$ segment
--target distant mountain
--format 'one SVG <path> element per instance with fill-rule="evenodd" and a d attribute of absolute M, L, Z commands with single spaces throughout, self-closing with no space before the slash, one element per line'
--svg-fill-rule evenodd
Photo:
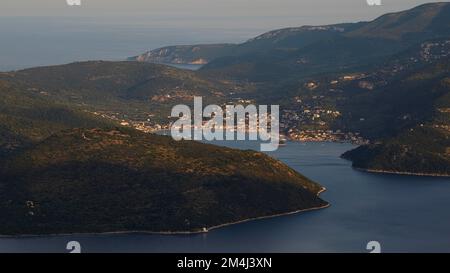
<path fill-rule="evenodd" d="M 421 5 L 412 9 L 406 11 L 387 14 L 380 17 L 371 22 L 364 24 L 360 27 L 347 33 L 346 36 L 353 37 L 379 38 L 383 39 L 404 40 L 410 40 L 414 41 L 441 37 L 450 35 L 450 3 L 446 2 L 440 2 Z"/>
<path fill-rule="evenodd" d="M 322 26 L 307 26 L 271 31 L 250 40 L 242 44 L 232 45 L 219 45 L 220 50 L 208 51 L 207 55 L 195 54 L 195 60 L 203 59 L 206 64 L 201 70 L 206 76 L 227 78 L 235 80 L 266 81 L 274 81 L 280 78 L 306 76 L 314 73 L 340 71 L 365 63 L 367 65 L 383 62 L 391 55 L 402 51 L 413 45 L 431 39 L 446 37 L 450 35 L 450 2 L 425 4 L 409 10 L 385 15 L 370 22 L 353 23 Z M 193 58 L 189 56 L 194 48 L 203 49 L 204 45 L 199 47 L 193 46 L 184 46 L 186 56 L 182 51 L 178 51 L 174 59 L 172 52 L 174 47 L 162 48 L 133 59 L 138 61 L 160 62 L 158 58 L 152 57 L 148 58 L 144 56 L 164 56 L 164 62 L 177 63 L 185 59 L 192 63 Z"/>
<path fill-rule="evenodd" d="M 74 129 L 57 133 L 4 162 L 0 168 L 0 213 L 3 219 L 0 229 L 1 235 L 134 231 L 171 232 L 198 232 L 219 225 L 250 219 L 327 206 L 326 202 L 317 197 L 323 188 L 278 161 L 258 152 L 236 150 L 190 141 L 176 142 L 169 137 L 142 133 L 129 129 Z"/>
<path fill-rule="evenodd" d="M 155 63 L 172 64 L 206 64 L 218 58 L 234 56 L 239 56 L 250 53 L 261 52 L 278 48 L 294 49 L 308 45 L 316 41 L 328 38 L 336 37 L 346 30 L 355 28 L 353 24 L 344 24 L 340 25 L 335 25 L 315 27 L 316 26 L 306 26 L 295 28 L 289 28 L 271 31 L 251 39 L 244 43 L 240 44 L 218 44 L 190 45 L 170 46 L 156 49 L 137 56 L 131 57 L 127 60 L 133 61 Z"/>
<path fill-rule="evenodd" d="M 281 78 L 309 76 L 313 73 L 324 73 L 348 70 L 356 66 L 378 64 L 387 60 L 390 56 L 429 39 L 448 37 L 450 33 L 450 3 L 434 3 L 420 6 L 410 10 L 383 16 L 371 22 L 319 27 L 309 27 L 271 32 L 262 36 L 265 45 L 272 45 L 261 52 L 260 48 L 250 52 L 236 56 L 218 58 L 206 65 L 201 70 L 207 75 L 225 77 L 238 80 L 263 81 L 275 81 Z M 287 34 L 291 31 L 295 34 Z"/>
<path fill-rule="evenodd" d="M 264 52 L 279 48 L 294 49 L 308 45 L 320 40 L 331 38 L 341 35 L 345 31 L 353 29 L 360 24 L 339 24 L 341 25 L 319 26 L 306 26 L 293 28 L 289 28 L 271 31 L 251 39 L 244 43 L 240 44 L 218 44 L 190 45 L 170 46 L 156 49 L 137 56 L 131 57 L 127 60 L 132 61 L 169 64 L 207 64 L 216 59 L 224 57 L 240 56 L 257 52 Z"/>

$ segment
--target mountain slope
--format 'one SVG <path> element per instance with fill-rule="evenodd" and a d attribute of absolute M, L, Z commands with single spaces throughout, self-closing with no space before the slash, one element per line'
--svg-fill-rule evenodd
<path fill-rule="evenodd" d="M 450 176 L 450 133 L 448 125 L 439 125 L 427 124 L 427 125 L 416 127 L 404 132 L 397 136 L 378 143 L 368 145 L 364 145 L 343 154 L 342 157 L 352 161 L 355 168 L 367 170 L 373 172 L 378 172 L 438 176 Z"/>
<path fill-rule="evenodd" d="M 137 122 L 145 122 L 150 116 L 154 123 L 165 121 L 173 106 L 180 103 L 191 104 L 195 95 L 204 96 L 206 100 L 221 101 L 228 89 L 227 85 L 203 78 L 191 71 L 182 70 L 167 66 L 147 63 L 90 61 L 54 66 L 33 68 L 14 72 L 0 73 L 0 79 L 19 90 L 28 90 L 37 96 L 44 97 L 55 102 L 91 112 L 95 112 L 118 120 L 131 119 Z"/>
<path fill-rule="evenodd" d="M 450 2 L 425 4 L 406 11 L 384 15 L 370 22 L 363 22 L 355 24 L 331 25 L 331 26 L 294 28 L 271 32 L 261 36 L 267 45 L 272 45 L 261 54 L 260 49 L 255 46 L 252 51 L 238 56 L 217 58 L 200 69 L 207 75 L 218 75 L 234 79 L 247 80 L 258 82 L 263 81 L 274 81 L 291 77 L 299 78 L 309 76 L 313 73 L 324 73 L 345 71 L 363 64 L 367 66 L 376 65 L 388 60 L 391 55 L 401 52 L 410 47 L 428 40 L 446 37 L 450 37 Z M 321 33 L 321 35 L 311 35 L 314 33 Z"/>
<path fill-rule="evenodd" d="M 0 158 L 9 154 L 24 146 L 27 146 L 42 140 L 54 133 L 58 131 L 75 127 L 87 127 L 85 128 L 113 125 L 109 121 L 100 119 L 74 108 L 70 108 L 65 105 L 56 103 L 37 91 L 18 88 L 5 81 L 0 80 Z"/>
<path fill-rule="evenodd" d="M 371 101 L 371 105 L 376 104 L 381 105 L 374 112 L 381 111 L 381 114 L 371 113 L 374 118 L 383 119 L 382 123 L 375 123 L 365 110 L 367 130 L 376 131 L 386 137 L 369 145 L 364 145 L 344 154 L 343 157 L 353 161 L 353 167 L 375 171 L 429 175 L 450 175 L 450 63 L 448 58 L 437 63 L 427 66 L 403 78 L 401 82 L 390 87 L 380 94 L 370 96 L 366 102 Z M 367 109 L 368 104 L 362 104 L 357 109 Z M 356 117 L 362 114 L 355 111 Z"/>
<path fill-rule="evenodd" d="M 203 58 L 201 53 L 195 55 L 197 59 L 204 59 L 206 65 L 200 70 L 203 74 L 211 78 L 225 78 L 235 80 L 260 82 L 262 81 L 271 82 L 289 77 L 304 77 L 309 76 L 313 73 L 323 73 L 343 71 L 362 64 L 369 65 L 376 65 L 388 59 L 390 55 L 395 54 L 426 40 L 450 36 L 450 3 L 443 2 L 422 5 L 409 10 L 384 15 L 370 22 L 353 23 L 322 26 L 307 26 L 270 31 L 244 43 L 235 45 L 226 45 L 226 50 L 221 50 L 215 55 L 210 52 Z M 182 47 L 188 49 L 185 53 L 180 52 L 171 60 L 170 53 L 164 62 L 177 62 L 186 56 L 188 60 L 192 50 L 198 47 Z M 146 55 L 165 56 L 169 52 L 173 52 L 173 47 L 167 47 Z M 133 60 L 159 62 L 158 58 L 149 58 L 141 57 Z"/>
<path fill-rule="evenodd" d="M 354 29 L 358 24 L 341 24 L 337 25 L 323 26 L 318 27 L 312 26 L 307 26 L 270 31 L 241 44 L 217 44 L 169 46 L 149 51 L 137 56 L 131 57 L 128 60 L 141 62 L 183 64 L 206 64 L 216 59 L 226 57 L 235 56 L 239 56 L 250 53 L 263 52 L 279 48 L 284 48 L 289 49 L 302 47 L 323 39 L 327 39 L 335 37 L 348 30 Z"/>
<path fill-rule="evenodd" d="M 83 96 L 94 100 L 99 99 L 106 99 L 113 96 L 125 99 L 147 100 L 154 95 L 165 95 L 171 92 L 179 91 L 187 95 L 197 94 L 200 95 L 209 95 L 217 89 L 212 82 L 201 78 L 192 72 L 161 65 L 130 62 L 117 62 L 92 61 L 88 62 L 80 62 L 63 65 L 33 68 L 14 72 L 4 73 L 0 73 L 0 79 L 18 83 L 18 86 L 25 86 L 44 90 L 50 92 L 67 96 Z M 78 92 L 73 94 L 69 92 L 74 91 Z"/>
<path fill-rule="evenodd" d="M 401 12 L 386 14 L 350 32 L 346 33 L 346 36 L 353 37 L 359 37 L 376 38 L 402 40 L 418 40 L 431 39 L 450 35 L 450 4 L 447 2 L 443 2 L 439 3 L 433 3 L 421 5 L 412 9 Z"/>
<path fill-rule="evenodd" d="M 254 218 L 326 206 L 326 202 L 317 197 L 322 187 L 297 173 L 285 165 L 263 154 L 252 151 L 242 151 L 194 142 L 176 142 L 168 137 L 145 134 L 130 129 L 75 129 L 55 134 L 37 145 L 24 151 L 2 165 L 2 179 L 0 183 L 0 211 L 3 221 L 0 227 L 0 234 L 37 234 L 87 232 L 139 231 L 169 232 L 198 231 L 218 225 Z"/>

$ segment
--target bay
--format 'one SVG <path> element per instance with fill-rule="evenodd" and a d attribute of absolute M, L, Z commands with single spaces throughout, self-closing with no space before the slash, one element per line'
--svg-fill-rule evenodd
<path fill-rule="evenodd" d="M 243 223 L 214 230 L 206 234 L 180 235 L 120 234 L 54 236 L 11 238 L 0 238 L 0 252 L 68 252 L 65 245 L 70 241 L 79 241 L 83 252 L 279 252 L 285 253 L 296 252 L 368 252 L 365 247 L 369 241 L 379 241 L 383 252 L 450 252 L 450 219 L 449 215 L 450 201 L 450 178 L 422 177 L 364 173 L 351 168 L 351 163 L 338 157 L 341 153 L 354 147 L 350 144 L 336 143 L 310 143 L 288 142 L 288 144 L 270 155 L 279 159 L 301 173 L 325 186 L 328 190 L 320 195 L 331 204 L 330 208 Z M 260 144 L 248 142 L 224 142 L 219 144 L 241 149 L 257 149 Z"/>

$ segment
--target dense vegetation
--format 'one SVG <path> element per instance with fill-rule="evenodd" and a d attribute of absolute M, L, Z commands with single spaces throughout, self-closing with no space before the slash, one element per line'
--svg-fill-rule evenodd
<path fill-rule="evenodd" d="M 352 160 L 354 167 L 380 171 L 437 175 L 450 175 L 450 72 L 448 59 L 444 64 L 438 64 L 433 67 L 429 67 L 409 78 L 416 88 L 404 89 L 410 92 L 399 98 L 407 104 L 396 104 L 397 119 L 386 120 L 385 128 L 392 128 L 393 133 L 381 141 L 369 145 L 365 145 L 344 154 L 344 158 Z M 402 127 L 398 122 L 408 123 L 415 125 Z M 408 117 L 407 121 L 400 117 Z M 408 103 L 412 98 L 413 102 Z M 435 74 L 436 70 L 440 72 Z"/>
<path fill-rule="evenodd" d="M 375 90 L 358 91 L 358 90 L 353 91 L 351 87 L 348 88 L 349 91 L 345 98 L 336 104 L 338 109 L 345 113 L 340 119 L 336 120 L 334 126 L 344 130 L 360 132 L 369 139 L 378 140 L 399 134 L 422 123 L 430 122 L 439 113 L 438 108 L 446 108 L 443 102 L 445 97 L 450 93 L 450 88 L 448 82 L 450 75 L 450 59 L 446 58 L 437 62 L 420 66 L 417 68 L 405 69 L 405 71 L 391 79 L 387 84 Z M 441 125 L 450 125 L 444 119 Z"/>
<path fill-rule="evenodd" d="M 227 90 L 226 85 L 202 78 L 192 72 L 161 65 L 130 62 L 114 62 L 93 61 L 89 62 L 81 62 L 57 66 L 41 67 L 6 73 L 0 73 L 0 79 L 17 89 L 26 90 L 41 97 L 45 97 L 49 100 L 80 109 L 105 113 L 119 117 L 134 116 L 138 119 L 146 120 L 149 115 L 154 116 L 155 121 L 160 121 L 162 117 L 166 118 L 172 106 L 181 103 L 192 103 L 194 95 L 204 96 L 210 100 L 219 101 L 224 95 L 222 90 Z"/>
<path fill-rule="evenodd" d="M 96 118 L 80 110 L 66 107 L 65 105 L 54 102 L 38 92 L 27 90 L 13 86 L 8 82 L 0 80 L 0 158 L 12 153 L 21 148 L 32 144 L 44 139 L 52 134 L 62 130 L 77 127 L 86 127 L 86 128 L 111 125 L 109 121 Z"/>
<path fill-rule="evenodd" d="M 55 134 L 36 145 L 23 151 L 3 164 L 0 188 L 0 212 L 2 219 L 0 234 L 36 234 L 86 232 L 131 231 L 197 231 L 217 225 L 252 218 L 323 206 L 327 204 L 317 196 L 322 187 L 297 173 L 285 165 L 263 154 L 252 151 L 243 151 L 192 142 L 175 142 L 169 137 L 140 133 L 132 129 L 74 129 Z"/>
<path fill-rule="evenodd" d="M 427 175 L 443 175 L 450 176 L 450 144 L 449 131 L 427 126 L 428 127 L 418 127 L 403 133 L 396 137 L 388 139 L 382 142 L 368 145 L 364 145 L 343 154 L 343 158 L 353 160 L 353 167 L 376 171 L 398 173 L 405 173 Z"/>

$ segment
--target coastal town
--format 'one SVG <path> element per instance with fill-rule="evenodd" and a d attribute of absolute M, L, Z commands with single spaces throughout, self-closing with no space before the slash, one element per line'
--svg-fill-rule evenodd
<path fill-rule="evenodd" d="M 339 111 L 316 108 L 314 109 L 304 109 L 299 112 L 291 110 L 282 110 L 280 125 L 280 140 L 285 140 L 307 142 L 346 142 L 361 145 L 369 142 L 361 136 L 358 132 L 344 132 L 340 130 L 331 130 L 326 127 L 327 123 L 320 118 L 322 117 L 335 118 L 341 115 Z M 154 114 L 147 113 L 144 117 L 141 116 L 130 118 L 131 116 L 118 113 L 94 111 L 89 113 L 114 121 L 122 126 L 130 127 L 146 133 L 155 133 L 170 130 L 174 120 L 172 117 L 168 116 L 166 122 L 157 122 L 153 120 Z M 218 129 L 227 130 L 235 132 L 239 131 L 238 125 L 234 125 L 228 128 L 225 123 L 223 126 L 218 127 Z M 248 125 L 249 118 L 247 115 L 245 120 L 238 120 L 237 124 L 245 122 Z M 250 100 L 243 100 L 239 99 L 238 103 L 250 103 Z M 248 126 L 247 126 L 245 130 L 249 134 Z M 204 119 L 203 124 L 208 121 Z M 310 126 L 314 124 L 318 126 Z"/>

